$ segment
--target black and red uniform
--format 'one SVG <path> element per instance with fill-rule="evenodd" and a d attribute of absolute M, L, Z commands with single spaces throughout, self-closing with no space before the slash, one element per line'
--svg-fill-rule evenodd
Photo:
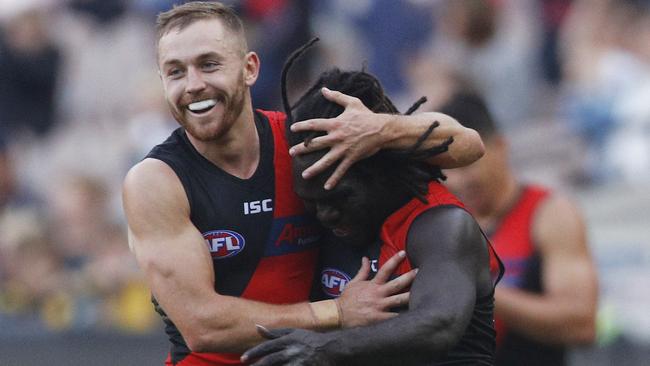
<path fill-rule="evenodd" d="M 537 186 L 530 185 L 522 187 L 518 200 L 491 233 L 488 233 L 491 240 L 504 264 L 506 271 L 500 285 L 519 289 L 529 292 L 538 294 L 542 292 L 541 278 L 541 259 L 536 248 L 532 235 L 533 222 L 535 214 L 540 206 L 551 194 L 547 189 Z M 504 323 L 497 316 L 496 320 L 497 336 L 497 365 L 503 366 L 516 365 L 534 365 L 556 366 L 565 364 L 565 350 L 563 346 L 545 345 L 533 340 L 506 327 Z"/>
<path fill-rule="evenodd" d="M 294 194 L 292 182 L 291 165 L 285 133 L 284 113 L 255 111 L 255 121 L 260 143 L 260 162 L 253 176 L 248 179 L 241 179 L 227 173 L 203 157 L 193 146 L 182 128 L 177 129 L 165 142 L 153 148 L 147 157 L 161 160 L 172 168 L 182 183 L 189 201 L 191 221 L 203 235 L 212 255 L 215 275 L 215 291 L 221 294 L 276 304 L 301 302 L 308 300 L 316 262 L 320 229 L 316 220 L 305 213 L 302 201 Z M 154 300 L 157 310 L 163 318 L 171 344 L 167 365 L 241 365 L 238 354 L 194 353 L 189 350 L 180 332 Z"/>
<path fill-rule="evenodd" d="M 388 217 L 381 226 L 380 240 L 373 245 L 358 247 L 337 243 L 335 237 L 322 247 L 320 258 L 320 287 L 320 291 L 315 290 L 312 297 L 313 300 L 337 297 L 360 267 L 360 259 L 365 256 L 371 259 L 371 272 L 376 273 L 379 267 L 401 250 L 406 250 L 407 236 L 412 223 L 422 213 L 435 207 L 454 206 L 464 209 L 464 205 L 440 183 L 431 182 L 426 197 L 428 203 L 424 203 L 418 199 L 414 198 Z M 450 351 L 445 359 L 435 364 L 440 365 L 462 364 L 485 365 L 492 365 L 495 346 L 495 334 L 493 316 L 494 299 L 492 291 L 490 295 L 477 299 L 471 321 L 466 331 L 456 346 Z M 488 244 L 491 271 L 495 285 L 502 273 L 502 267 L 492 247 Z M 413 269 L 407 257 L 399 266 L 395 273 L 398 276 Z"/>

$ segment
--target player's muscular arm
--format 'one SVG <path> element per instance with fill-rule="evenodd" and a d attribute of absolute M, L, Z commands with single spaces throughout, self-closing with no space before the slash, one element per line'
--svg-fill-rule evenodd
<path fill-rule="evenodd" d="M 375 114 L 363 105 L 360 99 L 323 88 L 323 95 L 328 99 L 344 107 L 344 112 L 336 118 L 322 119 L 313 119 L 295 123 L 292 127 L 292 131 L 322 130 L 327 131 L 327 135 L 313 139 L 308 146 L 302 144 L 292 147 L 291 154 L 301 154 L 326 148 L 331 148 L 329 152 L 305 172 L 305 177 L 315 176 L 334 163 L 339 162 L 336 169 L 326 184 L 330 187 L 335 185 L 353 163 L 374 154 L 381 149 L 396 149 L 401 150 L 411 148 L 436 120 L 439 124 L 422 144 L 423 149 L 439 145 L 453 137 L 453 141 L 448 151 L 430 158 L 428 163 L 448 169 L 465 166 L 479 159 L 484 153 L 484 147 L 481 139 L 477 132 L 463 126 L 450 116 L 441 113 L 429 112 L 407 116 L 403 115 Z"/>
<path fill-rule="evenodd" d="M 373 325 L 326 333 L 318 333 L 301 330 L 295 330 L 284 336 L 262 344 L 244 354 L 247 359 L 262 357 L 254 366 L 265 366 L 278 364 L 307 365 L 387 365 L 428 362 L 443 355 L 459 341 L 471 318 L 480 283 L 481 296 L 491 293 L 487 248 L 476 223 L 464 210 L 457 208 L 436 208 L 421 215 L 414 223 L 409 232 L 407 252 L 413 266 L 419 269 L 417 277 L 412 286 L 409 310 L 392 319 Z"/>
<path fill-rule="evenodd" d="M 595 335 L 595 317 L 597 305 L 597 278 L 594 264 L 587 247 L 584 222 L 577 208 L 569 201 L 560 197 L 554 197 L 541 206 L 535 218 L 533 229 L 533 235 L 542 259 L 542 285 L 544 293 L 540 295 L 503 287 L 496 289 L 496 312 L 508 326 L 539 341 L 549 343 L 580 344 L 593 342 Z"/>
<path fill-rule="evenodd" d="M 309 304 L 273 305 L 217 294 L 214 289 L 214 276 L 212 260 L 201 234 L 190 221 L 189 205 L 183 187 L 171 168 L 158 160 L 146 159 L 131 170 L 125 179 L 123 195 L 124 209 L 128 220 L 130 245 L 156 299 L 180 331 L 191 350 L 199 352 L 240 352 L 262 340 L 254 328 L 256 323 L 271 327 L 290 327 L 319 328 Z M 362 322 L 382 320 L 391 314 L 386 306 L 376 306 L 365 320 L 355 319 Z M 348 306 L 359 306 L 355 301 L 350 301 Z"/>

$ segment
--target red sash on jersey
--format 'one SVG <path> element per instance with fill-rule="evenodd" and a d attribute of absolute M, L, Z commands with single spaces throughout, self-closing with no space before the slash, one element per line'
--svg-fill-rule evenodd
<path fill-rule="evenodd" d="M 429 189 L 426 198 L 429 203 L 425 204 L 415 197 L 410 201 L 388 217 L 383 224 L 381 228 L 380 238 L 382 243 L 379 259 L 380 268 L 387 260 L 400 251 L 406 249 L 406 238 L 411 225 L 415 218 L 425 211 L 436 206 L 447 205 L 452 205 L 464 208 L 463 204 L 441 184 L 436 182 L 430 182 Z M 407 257 L 398 267 L 395 274 L 401 275 L 411 270 L 411 265 Z"/>
<path fill-rule="evenodd" d="M 456 206 L 465 209 L 464 204 L 457 198 L 443 185 L 437 182 L 430 182 L 429 189 L 426 199 L 429 202 L 425 204 L 415 197 L 400 209 L 389 216 L 382 226 L 381 231 L 381 236 L 382 246 L 380 251 L 379 264 L 381 266 L 389 259 L 398 252 L 406 249 L 406 243 L 407 235 L 412 223 L 420 214 L 429 209 L 437 206 L 450 205 Z M 492 246 L 487 239 L 490 261 L 490 271 L 495 285 L 502 273 L 502 265 Z M 413 269 L 407 257 L 398 267 L 395 274 L 401 275 Z"/>
<path fill-rule="evenodd" d="M 264 257 L 260 261 L 253 276 L 249 282 L 241 297 L 248 299 L 269 303 L 280 304 L 295 303 L 308 300 L 311 288 L 318 250 L 311 249 L 294 253 Z M 289 147 L 286 139 L 284 122 L 286 117 L 283 113 L 258 110 L 268 118 L 272 131 L 274 142 L 274 160 L 275 192 L 274 219 L 304 214 L 304 207 L 302 202 L 295 194 L 293 190 L 293 178 L 291 172 L 291 158 L 288 152 Z M 241 354 L 213 353 L 200 353 L 192 352 L 175 365 L 180 366 L 211 366 L 244 365 L 239 361 Z M 167 357 L 165 365 L 172 366 L 171 357 Z M 286 286 L 277 286 L 284 283 Z"/>
<path fill-rule="evenodd" d="M 242 297 L 259 301 L 279 304 L 294 303 L 308 300 L 317 258 L 317 248 L 312 250 L 279 256 L 272 256 L 262 258 Z M 288 152 L 289 148 L 286 138 L 285 129 L 285 122 L 286 116 L 280 112 L 260 111 L 269 119 L 273 134 L 274 142 L 275 192 L 274 218 L 279 218 L 304 214 L 305 209 L 303 203 L 294 192 L 291 158 Z M 287 283 L 281 288 L 277 289 L 277 283 Z M 276 288 L 273 292 L 268 291 L 269 288 Z"/>
<path fill-rule="evenodd" d="M 510 211 L 501 221 L 496 231 L 492 234 L 490 238 L 493 244 L 498 251 L 506 267 L 506 273 L 502 282 L 504 285 L 508 283 L 509 278 L 523 275 L 525 268 L 516 267 L 509 264 L 514 263 L 523 263 L 534 254 L 535 248 L 532 236 L 532 230 L 534 215 L 537 209 L 544 199 L 548 197 L 550 193 L 547 189 L 537 186 L 525 186 L 520 198 Z M 502 320 L 495 316 L 495 328 L 497 332 L 497 349 L 501 344 L 508 330 Z"/>

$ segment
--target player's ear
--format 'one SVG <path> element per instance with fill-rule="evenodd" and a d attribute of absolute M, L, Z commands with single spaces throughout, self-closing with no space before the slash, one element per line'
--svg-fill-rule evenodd
<path fill-rule="evenodd" d="M 258 55 L 254 52 L 249 52 L 245 55 L 244 78 L 245 84 L 250 87 L 255 83 L 258 77 L 260 68 L 260 60 Z"/>

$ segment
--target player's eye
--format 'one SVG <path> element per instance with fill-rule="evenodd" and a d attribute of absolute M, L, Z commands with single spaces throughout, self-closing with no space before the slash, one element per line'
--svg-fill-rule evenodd
<path fill-rule="evenodd" d="M 176 67 L 168 69 L 167 74 L 168 77 L 172 79 L 176 79 L 180 78 L 183 74 L 183 70 L 181 68 Z"/>
<path fill-rule="evenodd" d="M 220 64 L 214 61 L 207 61 L 202 64 L 202 66 L 203 70 L 208 72 L 217 70 L 219 68 Z"/>

